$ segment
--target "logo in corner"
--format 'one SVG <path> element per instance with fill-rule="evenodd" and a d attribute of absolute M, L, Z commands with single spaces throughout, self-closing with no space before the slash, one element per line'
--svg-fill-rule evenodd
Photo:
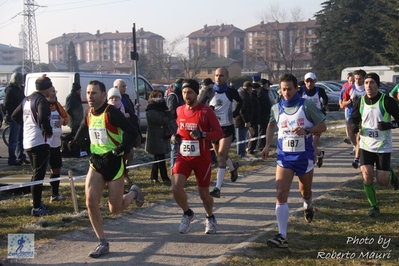
<path fill-rule="evenodd" d="M 8 258 L 34 258 L 34 234 L 8 234 Z"/>

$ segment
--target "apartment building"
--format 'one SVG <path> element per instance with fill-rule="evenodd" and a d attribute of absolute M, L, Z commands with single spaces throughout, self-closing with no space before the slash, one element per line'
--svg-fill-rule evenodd
<path fill-rule="evenodd" d="M 311 54 L 313 44 L 317 43 L 317 37 L 315 33 L 316 26 L 316 20 L 309 19 L 308 21 L 292 22 L 287 22 L 281 23 L 277 21 L 275 22 L 261 23 L 245 30 L 246 38 L 246 46 L 244 58 L 244 68 L 247 70 L 254 70 L 258 71 L 261 68 L 267 68 L 271 71 L 275 71 L 282 70 L 286 68 L 293 69 L 309 69 L 311 66 Z"/>
<path fill-rule="evenodd" d="M 123 63 L 130 62 L 130 52 L 132 51 L 133 43 L 133 37 L 131 32 L 106 32 L 102 33 L 98 30 L 96 34 L 92 34 L 87 32 L 65 33 L 62 35 L 47 42 L 48 46 L 48 53 L 49 63 L 56 62 L 62 62 L 66 63 L 69 43 L 72 41 L 75 47 L 75 51 L 78 59 L 86 62 L 99 61 L 112 61 L 118 63 Z M 161 36 L 151 32 L 143 30 L 141 27 L 136 33 L 137 51 L 141 54 L 150 55 L 153 53 L 159 53 L 163 51 L 163 44 L 164 38 Z"/>
<path fill-rule="evenodd" d="M 246 48 L 244 47 L 245 37 L 245 32 L 241 29 L 238 28 L 233 25 L 223 24 L 219 25 L 212 25 L 210 26 L 206 25 L 201 29 L 195 31 L 188 35 L 189 47 L 189 57 L 192 58 L 200 55 L 205 57 L 212 56 L 223 57 L 228 58 L 230 53 L 235 50 L 238 51 L 242 51 Z"/>
<path fill-rule="evenodd" d="M 23 59 L 23 49 L 9 45 L 1 44 L 0 42 L 0 65 L 17 65 L 17 63 L 20 63 Z"/>

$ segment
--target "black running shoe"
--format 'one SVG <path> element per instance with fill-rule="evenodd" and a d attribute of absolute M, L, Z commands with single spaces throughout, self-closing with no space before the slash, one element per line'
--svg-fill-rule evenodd
<path fill-rule="evenodd" d="M 377 216 L 380 212 L 380 210 L 378 206 L 375 206 L 371 207 L 371 208 L 368 214 L 367 215 L 367 216 L 372 217 L 373 217 Z"/>
<path fill-rule="evenodd" d="M 314 214 L 314 212 L 313 208 L 311 208 L 304 211 L 304 217 L 307 222 L 310 223 L 312 222 Z"/>
<path fill-rule="evenodd" d="M 239 164 L 240 163 L 236 162 L 234 164 L 233 162 L 234 170 L 232 171 L 230 171 L 231 176 L 230 178 L 232 182 L 235 182 L 238 178 L 238 172 Z"/>
<path fill-rule="evenodd" d="M 220 190 L 216 187 L 213 189 L 214 190 L 210 192 L 210 195 L 215 198 L 220 198 Z"/>
<path fill-rule="evenodd" d="M 274 238 L 270 239 L 267 240 L 267 245 L 271 247 L 282 248 L 288 248 L 288 243 L 286 239 L 280 234 L 276 234 Z"/>
<path fill-rule="evenodd" d="M 390 169 L 391 175 L 391 185 L 393 186 L 394 190 L 398 190 L 399 186 L 399 180 L 397 176 L 395 174 L 393 170 L 394 169 Z"/>
<path fill-rule="evenodd" d="M 317 156 L 317 163 L 316 163 L 319 169 L 323 164 L 323 160 L 325 153 L 326 152 L 322 151 L 321 150 L 320 155 Z"/>

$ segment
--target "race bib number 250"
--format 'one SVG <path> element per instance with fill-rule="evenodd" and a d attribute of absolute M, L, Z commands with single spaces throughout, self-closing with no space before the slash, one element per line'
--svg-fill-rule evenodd
<path fill-rule="evenodd" d="M 180 154 L 183 156 L 200 156 L 199 140 L 183 140 L 180 146 Z"/>

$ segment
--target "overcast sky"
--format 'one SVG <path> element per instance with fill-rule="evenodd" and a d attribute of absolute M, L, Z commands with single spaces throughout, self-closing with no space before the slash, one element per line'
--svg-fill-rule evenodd
<path fill-rule="evenodd" d="M 168 43 L 181 36 L 187 36 L 192 32 L 202 28 L 205 24 L 210 25 L 231 24 L 243 30 L 258 24 L 264 18 L 264 14 L 272 11 L 277 7 L 286 13 L 286 20 L 290 21 L 292 10 L 300 8 L 302 21 L 313 17 L 314 13 L 321 9 L 320 4 L 325 0 L 287 0 L 283 1 L 275 0 L 203 0 L 197 1 L 187 0 L 55 0 L 39 0 L 35 1 L 38 6 L 35 14 L 41 62 L 48 63 L 47 48 L 47 42 L 65 33 L 78 32 L 87 32 L 95 34 L 98 29 L 102 32 L 131 32 L 134 22 L 137 29 L 141 28 L 163 36 Z M 23 21 L 24 0 L 0 0 L 0 43 L 19 47 L 18 37 Z M 187 42 L 181 44 L 181 49 L 185 49 Z"/>

